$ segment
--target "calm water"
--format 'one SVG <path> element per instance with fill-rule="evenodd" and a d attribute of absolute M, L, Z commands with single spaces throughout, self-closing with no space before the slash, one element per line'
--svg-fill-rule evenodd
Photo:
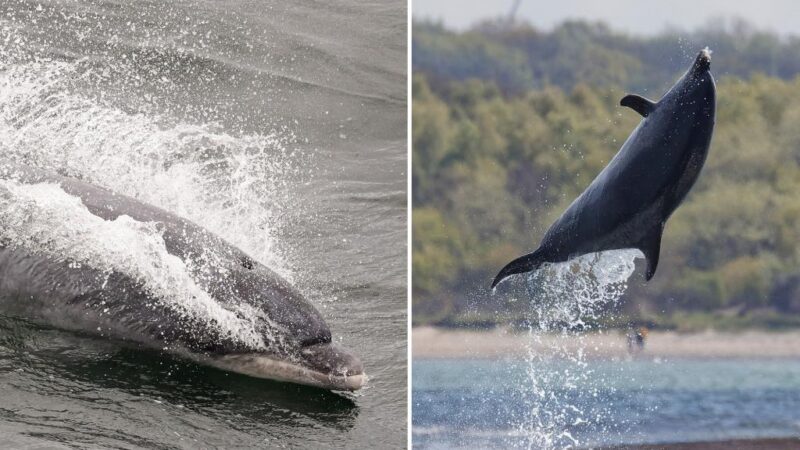
<path fill-rule="evenodd" d="M 553 448 L 577 448 L 626 443 L 659 443 L 730 438 L 775 437 L 800 436 L 800 360 L 675 360 L 589 361 L 585 367 L 569 361 L 551 362 L 552 367 L 538 368 L 561 373 L 580 372 L 589 376 L 565 376 L 541 386 L 548 392 L 547 396 L 531 396 L 526 380 L 527 362 L 513 360 L 414 360 L 413 365 L 413 438 L 415 448 L 485 448 L 524 447 L 539 448 L 543 432 L 549 434 Z"/>
<path fill-rule="evenodd" d="M 297 285 L 322 311 L 338 340 L 361 356 L 370 379 L 368 388 L 352 396 L 239 376 L 192 364 L 157 352 L 131 348 L 88 335 L 80 336 L 0 315 L 0 446 L 35 444 L 128 447 L 268 446 L 275 447 L 401 447 L 406 437 L 406 3 L 397 0 L 318 2 L 163 0 L 5 0 L 0 3 L 0 157 L 51 169 L 120 191 L 192 219 L 250 253 Z"/>

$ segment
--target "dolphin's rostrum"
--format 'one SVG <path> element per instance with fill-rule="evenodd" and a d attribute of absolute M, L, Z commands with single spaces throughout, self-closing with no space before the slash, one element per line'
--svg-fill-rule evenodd
<path fill-rule="evenodd" d="M 644 118 L 611 161 L 547 231 L 538 249 L 507 264 L 494 279 L 492 288 L 508 276 L 535 270 L 545 263 L 563 262 L 580 255 L 602 251 L 633 248 L 641 251 L 647 260 L 646 279 L 652 279 L 658 264 L 662 234 L 667 220 L 680 204 L 696 181 L 707 156 L 715 120 L 715 84 L 710 71 L 710 51 L 706 48 L 700 52 L 693 64 L 682 78 L 657 102 L 635 95 L 626 95 L 619 103 L 635 110 Z"/>

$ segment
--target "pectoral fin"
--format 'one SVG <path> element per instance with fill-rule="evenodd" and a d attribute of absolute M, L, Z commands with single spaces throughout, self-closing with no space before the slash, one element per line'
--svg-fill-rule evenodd
<path fill-rule="evenodd" d="M 621 99 L 620 104 L 622 106 L 629 107 L 639 113 L 641 116 L 646 117 L 655 109 L 656 105 L 654 102 L 641 96 L 633 94 L 629 94 Z"/>
<path fill-rule="evenodd" d="M 639 244 L 637 247 L 644 255 L 647 261 L 646 280 L 649 281 L 654 275 L 659 261 L 661 240 L 662 241 L 663 225 L 659 224 L 656 228 L 649 233 Z"/>

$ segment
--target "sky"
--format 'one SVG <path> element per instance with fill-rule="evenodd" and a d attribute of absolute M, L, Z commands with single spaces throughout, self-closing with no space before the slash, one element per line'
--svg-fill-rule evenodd
<path fill-rule="evenodd" d="M 545 2 L 540 0 L 522 0 L 516 17 L 546 30 L 568 19 L 584 19 L 605 22 L 615 29 L 633 34 L 644 35 L 659 33 L 669 26 L 692 31 L 708 22 L 712 18 L 743 18 L 760 30 L 774 31 L 781 34 L 800 36 L 800 0 L 763 0 L 757 1 L 717 0 L 558 0 Z M 514 0 L 413 0 L 412 9 L 415 19 L 430 19 L 441 20 L 448 28 L 463 29 L 483 19 L 509 15 Z"/>

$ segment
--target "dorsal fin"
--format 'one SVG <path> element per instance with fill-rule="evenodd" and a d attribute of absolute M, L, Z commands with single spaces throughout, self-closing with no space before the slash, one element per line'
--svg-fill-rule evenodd
<path fill-rule="evenodd" d="M 637 246 L 637 247 L 644 255 L 647 261 L 646 280 L 649 281 L 655 273 L 659 261 L 661 240 L 662 240 L 663 224 L 658 224 L 655 228 L 648 233 Z"/>
<path fill-rule="evenodd" d="M 656 104 L 650 100 L 638 95 L 634 94 L 629 94 L 621 99 L 620 104 L 622 106 L 629 107 L 639 113 L 641 116 L 646 117 L 656 108 Z"/>

